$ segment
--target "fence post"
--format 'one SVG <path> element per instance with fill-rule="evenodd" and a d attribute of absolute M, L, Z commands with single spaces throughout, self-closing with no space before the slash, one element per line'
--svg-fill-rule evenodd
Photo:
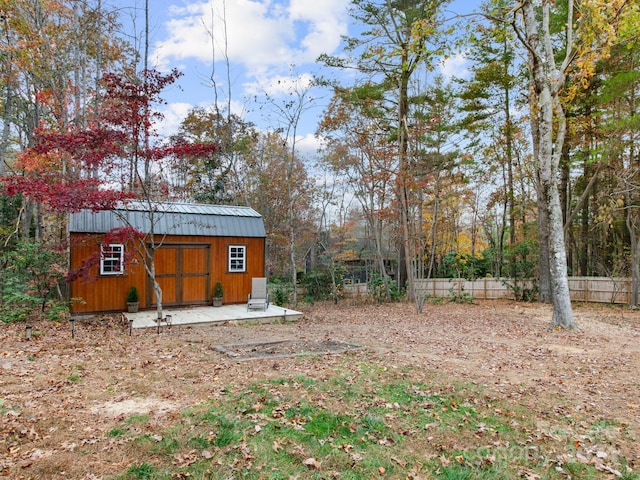
<path fill-rule="evenodd" d="M 589 284 L 590 286 L 590 281 L 586 276 L 585 278 L 584 286 L 585 290 L 585 293 L 584 298 L 585 296 L 585 301 L 588 302 L 590 301 L 590 291 Z"/>

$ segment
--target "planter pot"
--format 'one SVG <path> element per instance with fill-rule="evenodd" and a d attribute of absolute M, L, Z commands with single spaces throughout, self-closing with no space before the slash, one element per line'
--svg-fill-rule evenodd
<path fill-rule="evenodd" d="M 222 297 L 213 297 L 213 305 L 214 307 L 218 307 L 222 306 Z"/>
<path fill-rule="evenodd" d="M 139 302 L 127 302 L 127 307 L 128 313 L 134 313 L 138 312 L 139 308 Z"/>

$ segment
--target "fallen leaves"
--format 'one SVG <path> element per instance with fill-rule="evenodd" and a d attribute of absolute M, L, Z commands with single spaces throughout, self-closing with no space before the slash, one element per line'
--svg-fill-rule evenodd
<path fill-rule="evenodd" d="M 637 366 L 640 362 L 640 312 L 622 312 L 617 309 L 578 305 L 575 313 L 582 329 L 578 332 L 557 332 L 547 329 L 550 313 L 549 306 L 519 303 L 516 316 L 511 302 L 489 302 L 476 305 L 427 305 L 420 316 L 412 305 L 316 305 L 306 308 L 305 320 L 291 325 L 173 327 L 172 331 L 137 331 L 129 338 L 127 329 L 106 317 L 77 321 L 75 340 L 70 338 L 68 326 L 44 322 L 36 327 L 40 335 L 29 343 L 24 340 L 24 325 L 6 325 L 1 328 L 0 377 L 0 468 L 12 469 L 29 461 L 27 475 L 36 479 L 40 463 L 54 464 L 64 453 L 95 458 L 95 476 L 107 478 L 122 474 L 127 465 L 144 462 L 129 440 L 107 435 L 133 415 L 146 414 L 154 430 L 150 437 L 157 445 L 164 441 L 166 427 L 179 422 L 181 410 L 203 402 L 223 402 L 227 394 L 224 389 L 241 388 L 255 380 L 287 377 L 298 384 L 300 395 L 316 395 L 295 376 L 324 381 L 338 369 L 351 371 L 354 379 L 361 374 L 360 359 L 373 360 L 385 366 L 385 374 L 401 372 L 406 367 L 420 368 L 426 376 L 440 375 L 454 382 L 474 382 L 483 386 L 491 397 L 505 400 L 536 415 L 539 423 L 530 429 L 531 444 L 568 446 L 566 461 L 581 463 L 609 477 L 625 476 L 617 460 L 638 454 L 633 440 L 638 434 Z M 347 357 L 326 355 L 320 364 L 310 358 L 278 359 L 278 370 L 273 369 L 274 362 L 249 362 L 241 365 L 210 348 L 214 345 L 277 341 L 283 338 L 294 338 L 301 344 L 320 344 L 328 339 L 365 347 Z M 435 452 L 434 461 L 442 468 L 467 465 L 471 468 L 488 468 L 502 445 L 491 445 L 501 438 L 488 420 L 463 421 L 472 428 L 466 442 L 491 446 L 487 454 L 472 460 L 451 452 L 451 445 L 438 436 L 448 414 L 461 410 L 462 402 L 441 407 L 425 401 L 424 410 L 438 415 L 424 420 L 418 429 L 425 432 Z M 247 436 L 263 437 L 273 424 L 302 430 L 309 419 L 291 414 L 285 401 L 274 407 L 261 399 L 248 405 L 246 415 L 253 423 Z M 431 478 L 394 451 L 401 441 L 387 433 L 362 435 L 363 442 L 388 452 L 394 469 L 408 470 L 407 479 Z M 323 457 L 279 438 L 266 446 L 276 453 L 289 452 L 315 474 L 330 463 Z M 338 438 L 328 441 L 355 466 L 371 460 L 357 438 L 343 443 Z M 212 446 L 180 453 L 173 461 L 182 466 L 204 459 L 215 465 L 219 451 Z M 241 441 L 234 446 L 239 466 L 257 468 L 256 453 Z M 394 422 L 393 415 L 404 415 L 404 406 L 392 398 L 380 399 L 380 407 L 386 407 L 385 421 Z M 621 421 L 595 435 L 591 426 L 603 417 Z M 561 434 L 552 426 L 573 417 L 584 419 Z M 79 466 L 64 465 L 70 479 L 84 476 Z M 525 480 L 537 480 L 541 477 L 533 468 L 518 472 Z M 330 408 L 341 403 L 337 398 L 313 398 Z M 518 419 L 503 406 L 493 411 L 493 415 Z M 82 371 L 81 382 L 68 382 L 71 371 Z M 490 402 L 482 397 L 468 401 L 479 408 Z M 346 427 L 353 433 L 361 426 L 352 420 Z M 550 453 L 531 449 L 538 457 Z M 391 466 L 385 463 L 385 475 L 390 475 Z M 447 452 L 440 455 L 438 444 Z"/>
<path fill-rule="evenodd" d="M 312 467 L 313 469 L 320 470 L 322 465 L 321 462 L 314 458 L 308 458 L 303 461 L 303 464 L 307 466 L 308 467 Z"/>
<path fill-rule="evenodd" d="M 192 450 L 188 452 L 181 454 L 177 454 L 173 455 L 173 460 L 172 464 L 180 468 L 185 468 L 194 463 L 197 462 L 200 456 L 198 454 L 196 450 Z"/>

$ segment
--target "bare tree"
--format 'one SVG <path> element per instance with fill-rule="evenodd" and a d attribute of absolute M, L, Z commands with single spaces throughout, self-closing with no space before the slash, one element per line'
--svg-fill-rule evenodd
<path fill-rule="evenodd" d="M 289 93 L 286 99 L 279 99 L 270 93 L 265 94 L 267 102 L 273 109 L 280 122 L 282 134 L 287 145 L 287 162 L 285 168 L 286 193 L 288 204 L 288 220 L 290 273 L 293 290 L 292 299 L 293 305 L 297 305 L 297 262 L 296 258 L 297 236 L 297 218 L 296 205 L 298 189 L 294 186 L 294 167 L 297 156 L 298 128 L 303 115 L 314 106 L 314 99 L 311 94 L 315 81 L 295 76 L 289 87 Z"/>

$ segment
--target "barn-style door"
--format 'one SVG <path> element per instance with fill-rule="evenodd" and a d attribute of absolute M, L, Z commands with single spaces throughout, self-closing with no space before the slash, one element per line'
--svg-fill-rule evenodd
<path fill-rule="evenodd" d="M 156 251 L 155 258 L 156 277 L 162 289 L 162 306 L 175 306 L 184 305 L 207 304 L 209 299 L 209 293 L 211 288 L 209 267 L 210 263 L 210 244 L 169 244 L 163 246 Z M 149 305 L 156 305 L 156 300 L 150 278 L 146 278 L 149 286 L 147 287 Z"/>

